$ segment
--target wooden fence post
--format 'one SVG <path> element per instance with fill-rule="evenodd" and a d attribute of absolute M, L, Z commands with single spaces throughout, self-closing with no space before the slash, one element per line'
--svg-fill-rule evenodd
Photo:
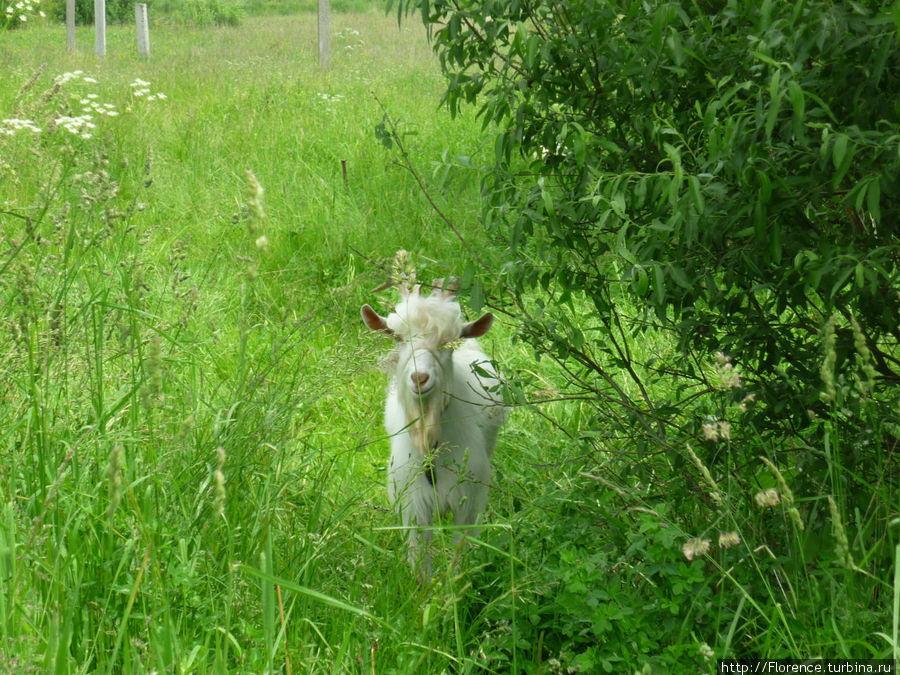
<path fill-rule="evenodd" d="M 66 52 L 75 52 L 75 0 L 66 0 Z"/>
<path fill-rule="evenodd" d="M 98 57 L 104 57 L 106 53 L 106 23 L 105 0 L 94 0 L 94 17 L 95 39 L 95 52 Z"/>
<path fill-rule="evenodd" d="M 135 15 L 137 35 L 137 43 L 138 53 L 140 57 L 150 59 L 150 53 L 149 30 L 148 22 L 147 4 L 143 3 L 135 3 Z"/>
<path fill-rule="evenodd" d="M 317 0 L 318 16 L 318 62 L 321 69 L 328 69 L 330 64 L 330 45 L 329 22 L 330 9 L 329 0 Z"/>

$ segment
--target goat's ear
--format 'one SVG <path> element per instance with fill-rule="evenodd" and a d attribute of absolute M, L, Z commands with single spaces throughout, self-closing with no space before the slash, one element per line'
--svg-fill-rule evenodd
<path fill-rule="evenodd" d="M 493 323 L 494 317 L 492 313 L 488 312 L 475 321 L 464 324 L 461 336 L 463 338 L 477 338 L 482 336 L 487 333 Z"/>
<path fill-rule="evenodd" d="M 386 320 L 382 317 L 372 308 L 367 303 L 361 307 L 361 316 L 367 327 L 374 331 L 381 331 L 391 335 L 393 333 L 388 327 Z"/>

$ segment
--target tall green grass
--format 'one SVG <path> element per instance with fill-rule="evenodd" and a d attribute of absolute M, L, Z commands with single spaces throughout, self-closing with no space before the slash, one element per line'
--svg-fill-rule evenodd
<path fill-rule="evenodd" d="M 0 119 L 27 118 L 42 130 L 0 135 L 0 454 L 0 670 L 27 672 L 545 672 L 594 671 L 713 672 L 714 658 L 766 651 L 769 655 L 882 655 L 897 647 L 897 579 L 870 572 L 871 552 L 896 545 L 896 512 L 847 513 L 839 499 L 845 443 L 838 428 L 823 454 L 833 465 L 835 503 L 853 565 L 839 563 L 833 541 L 811 542 L 783 502 L 776 508 L 757 507 L 741 482 L 717 478 L 718 503 L 699 463 L 677 454 L 666 460 L 699 490 L 695 511 L 673 514 L 663 483 L 629 484 L 616 476 L 647 460 L 622 441 L 593 431 L 587 405 L 558 394 L 562 375 L 515 340 L 502 320 L 485 342 L 510 380 L 510 397 L 531 404 L 516 411 L 497 445 L 495 485 L 480 542 L 456 562 L 453 549 L 436 555 L 435 580 L 419 588 L 405 560 L 405 538 L 387 504 L 383 478 L 388 446 L 380 425 L 384 378 L 377 361 L 387 346 L 363 330 L 357 309 L 385 279 L 379 264 L 401 247 L 418 253 L 419 277 L 444 277 L 471 264 L 468 253 L 374 131 L 388 113 L 432 198 L 495 272 L 503 259 L 479 229 L 478 165 L 485 148 L 479 120 L 440 111 L 441 76 L 421 30 L 369 14 L 332 16 L 332 70 L 317 69 L 314 16 L 248 18 L 241 27 L 190 31 L 156 26 L 149 63 L 138 59 L 131 28 L 111 27 L 106 59 L 94 58 L 90 30 L 78 29 L 78 53 L 64 54 L 64 29 L 50 24 L 2 34 L 0 83 Z M 712 396 L 699 401 L 695 412 L 732 420 L 732 442 L 766 445 L 741 419 L 736 400 Z M 741 544 L 685 559 L 683 546 L 722 531 L 738 531 Z M 94 115 L 89 139 L 69 133 L 59 118 L 105 103 L 117 116 Z M 801 519 L 832 518 L 824 493 L 794 496 Z M 673 348 L 663 335 L 630 346 L 647 354 Z M 775 472 L 760 465 L 760 489 L 776 486 Z M 658 380 L 650 395 L 661 400 L 674 393 Z M 895 481 L 888 466 L 878 476 L 888 492 Z M 896 429 L 886 423 L 877 436 L 886 444 Z M 56 76 L 82 71 L 57 89 Z"/>
<path fill-rule="evenodd" d="M 398 247 L 420 248 L 436 259 L 435 275 L 462 258 L 452 235 L 441 230 L 411 180 L 374 139 L 374 129 L 387 109 L 400 109 L 425 162 L 470 146 L 472 123 L 449 124 L 435 113 L 440 81 L 422 36 L 369 16 L 334 20 L 333 69 L 320 73 L 315 62 L 315 24 L 306 16 L 247 22 L 246 28 L 195 33 L 155 30 L 149 64 L 134 57 L 129 29 L 111 29 L 108 58 L 63 54 L 63 33 L 55 25 L 15 33 L 2 43 L 3 61 L 18 65 L 4 72 L 0 94 L 4 118 L 28 118 L 42 129 L 3 137 L 0 195 L 3 205 L 3 446 L 2 605 L 0 647 L 6 668 L 83 672 L 285 670 L 354 670 L 359 659 L 380 664 L 443 660 L 421 633 L 419 591 L 408 572 L 383 489 L 384 440 L 380 425 L 382 376 L 377 370 L 377 340 L 362 334 L 357 308 L 383 279 L 373 261 L 392 256 Z M 57 118 L 78 115 L 91 99 L 117 116 L 93 115 L 90 138 L 69 134 Z M 474 182 L 457 181 L 466 198 L 447 205 L 462 226 L 474 234 Z M 78 31 L 78 46 L 89 51 L 90 33 Z M 58 87 L 56 76 L 83 71 Z"/>

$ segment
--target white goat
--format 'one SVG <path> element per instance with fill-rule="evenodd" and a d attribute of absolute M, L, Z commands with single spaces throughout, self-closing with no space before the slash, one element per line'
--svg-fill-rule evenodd
<path fill-rule="evenodd" d="M 499 381 L 490 361 L 474 339 L 487 333 L 494 317 L 488 312 L 474 322 L 464 323 L 455 297 L 456 283 L 452 281 L 443 289 L 443 280 L 435 280 L 430 296 L 421 295 L 418 288 L 401 288 L 402 300 L 388 317 L 381 317 L 368 305 L 362 306 L 362 318 L 370 329 L 392 335 L 399 344 L 386 362 L 391 376 L 385 410 L 385 428 L 391 439 L 391 458 L 388 473 L 388 495 L 409 531 L 409 560 L 421 577 L 431 577 L 432 514 L 452 511 L 458 544 L 463 531 L 477 537 L 476 520 L 487 504 L 492 469 L 490 461 L 500 426 L 508 414 L 497 392 Z M 424 563 L 418 559 L 424 551 Z"/>

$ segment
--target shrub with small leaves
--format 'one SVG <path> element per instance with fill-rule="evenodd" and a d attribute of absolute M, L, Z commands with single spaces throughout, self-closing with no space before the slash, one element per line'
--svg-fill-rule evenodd
<path fill-rule="evenodd" d="M 506 255 L 485 289 L 472 268 L 466 273 L 474 311 L 483 300 L 506 312 L 538 358 L 551 357 L 564 367 L 569 392 L 585 406 L 572 433 L 597 452 L 591 459 L 620 486 L 641 485 L 664 494 L 674 522 L 687 533 L 677 544 L 696 566 L 712 541 L 712 520 L 735 519 L 723 528 L 750 542 L 743 525 L 751 521 L 758 549 L 807 563 L 806 554 L 833 555 L 808 541 L 833 538 L 823 514 L 824 496 L 834 493 L 848 513 L 871 513 L 866 558 L 872 578 L 884 578 L 894 555 L 888 528 L 894 509 L 900 368 L 900 114 L 895 94 L 900 87 L 900 14 L 890 3 L 671 2 L 559 0 L 460 2 L 453 0 L 395 0 L 398 13 L 420 13 L 446 76 L 445 104 L 454 115 L 471 103 L 495 139 L 483 176 L 483 224 Z M 761 578 L 736 582 L 742 571 L 729 573 L 728 583 L 759 584 Z M 634 547 L 644 562 L 656 560 L 649 548 Z M 860 541 L 848 536 L 839 551 Z M 384 123 L 375 132 L 384 141 Z"/>

